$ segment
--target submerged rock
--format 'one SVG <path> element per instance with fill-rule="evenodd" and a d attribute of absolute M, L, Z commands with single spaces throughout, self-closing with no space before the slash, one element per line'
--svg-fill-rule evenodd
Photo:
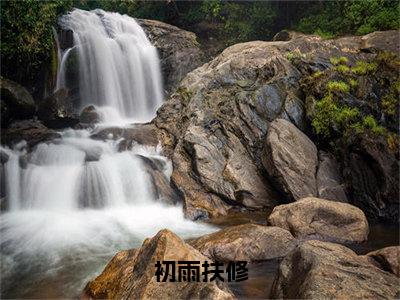
<path fill-rule="evenodd" d="M 383 270 L 390 272 L 394 274 L 398 277 L 400 277 L 400 246 L 391 246 L 368 253 L 367 256 L 370 257 L 376 261 Z"/>
<path fill-rule="evenodd" d="M 167 230 L 161 230 L 157 235 L 150 239 L 146 239 L 140 249 L 120 252 L 113 259 L 106 267 L 100 276 L 88 283 L 83 292 L 83 298 L 104 299 L 187 299 L 191 298 L 204 299 L 234 299 L 234 296 L 223 282 L 216 281 L 210 282 L 157 282 L 155 274 L 155 265 L 157 261 L 198 261 L 203 262 L 209 260 L 197 250 L 187 244 L 172 232 Z M 200 267 L 201 272 L 204 270 Z"/>
<path fill-rule="evenodd" d="M 263 162 L 265 168 L 271 178 L 276 182 L 280 189 L 292 199 L 297 200 L 309 196 L 317 196 L 317 192 L 316 171 L 318 163 L 317 148 L 311 140 L 291 123 L 283 119 L 277 119 L 271 123 L 265 143 Z"/>
<path fill-rule="evenodd" d="M 8 126 L 10 122 L 14 120 L 18 120 L 30 118 L 34 115 L 36 109 L 34 100 L 27 90 L 22 86 L 17 83 L 5 78 L 0 77 L 1 107 L 1 123 L 2 127 Z"/>
<path fill-rule="evenodd" d="M 278 227 L 272 227 L 254 224 L 244 224 L 223 229 L 215 233 L 209 234 L 193 240 L 188 243 L 211 259 L 218 261 L 237 261 L 241 260 L 250 261 L 257 261 L 266 260 L 284 257 L 287 253 L 295 247 L 296 241 L 288 231 Z"/>
<path fill-rule="evenodd" d="M 305 239 L 319 239 L 343 243 L 356 242 L 361 242 L 367 240 L 369 229 L 367 220 L 363 212 L 358 208 L 349 204 L 331 201 L 323 199 L 308 197 L 310 198 L 304 198 L 296 202 L 275 207 L 273 211 L 268 218 L 268 223 L 273 226 L 277 226 L 290 231 L 295 237 Z"/>
<path fill-rule="evenodd" d="M 272 298 L 305 299 L 392 299 L 397 297 L 400 291 L 398 278 L 392 274 L 381 270 L 369 262 L 367 258 L 358 255 L 351 250 L 343 246 L 331 243 L 319 241 L 308 241 L 301 244 L 285 257 L 280 265 L 278 274 L 275 280 L 272 292 Z"/>

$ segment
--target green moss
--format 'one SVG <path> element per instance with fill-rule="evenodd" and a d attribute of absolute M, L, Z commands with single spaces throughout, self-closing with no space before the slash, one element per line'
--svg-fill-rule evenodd
<path fill-rule="evenodd" d="M 370 63 L 363 61 L 357 61 L 356 64 L 356 66 L 352 67 L 351 70 L 354 74 L 360 75 L 371 74 L 376 72 L 378 65 L 375 63 Z"/>
<path fill-rule="evenodd" d="M 381 103 L 383 111 L 388 115 L 394 116 L 396 114 L 396 110 L 397 110 L 400 104 L 400 102 L 399 97 L 394 96 L 394 95 L 389 93 L 382 98 L 382 103 Z"/>
<path fill-rule="evenodd" d="M 186 88 L 182 87 L 179 87 L 176 92 L 177 93 L 181 96 L 182 100 L 187 103 L 191 101 L 190 100 L 192 96 L 192 92 Z"/>
<path fill-rule="evenodd" d="M 354 79 L 350 79 L 349 82 L 350 87 L 352 88 L 356 88 L 358 85 L 358 81 Z"/>
<path fill-rule="evenodd" d="M 331 134 L 331 131 L 335 128 L 343 132 L 347 130 L 350 124 L 353 124 L 360 114 L 359 109 L 345 106 L 341 106 L 335 103 L 331 95 L 328 95 L 316 103 L 315 109 L 315 113 L 314 117 L 312 121 L 312 126 L 314 130 L 317 134 L 322 136 L 327 137 Z"/>
<path fill-rule="evenodd" d="M 329 81 L 327 85 L 327 88 L 329 92 L 339 92 L 348 93 L 350 90 L 350 88 L 348 84 L 342 81 Z"/>
<path fill-rule="evenodd" d="M 342 74 L 348 74 L 350 72 L 350 68 L 348 66 L 344 65 L 339 65 L 334 68 L 337 72 L 338 72 Z"/>
<path fill-rule="evenodd" d="M 311 75 L 313 79 L 316 79 L 322 76 L 323 74 L 323 72 L 322 72 L 318 70 L 318 71 L 315 72 Z"/>
<path fill-rule="evenodd" d="M 336 65 L 344 65 L 348 63 L 348 58 L 347 58 L 343 56 L 339 57 L 331 57 L 330 60 L 331 64 Z"/>
<path fill-rule="evenodd" d="M 363 118 L 362 123 L 363 128 L 368 129 L 370 129 L 374 134 L 378 135 L 382 135 L 385 131 L 385 130 L 383 127 L 379 126 L 377 122 L 373 116 L 369 115 Z"/>
<path fill-rule="evenodd" d="M 291 52 L 289 52 L 286 54 L 286 58 L 290 61 L 292 61 L 294 57 L 294 54 Z"/>
<path fill-rule="evenodd" d="M 396 81 L 392 86 L 393 90 L 399 94 L 400 94 L 400 81 Z"/>

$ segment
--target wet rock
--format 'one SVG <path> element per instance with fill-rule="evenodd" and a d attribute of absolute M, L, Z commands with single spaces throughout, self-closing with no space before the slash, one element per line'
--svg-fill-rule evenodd
<path fill-rule="evenodd" d="M 150 124 L 136 124 L 131 127 L 113 127 L 101 128 L 96 132 L 91 135 L 91 138 L 96 139 L 103 140 L 110 139 L 117 140 L 122 139 L 127 140 L 120 145 L 120 151 L 126 150 L 131 148 L 133 142 L 143 145 L 152 146 L 156 147 L 159 143 L 157 133 L 154 128 L 154 125 Z"/>
<path fill-rule="evenodd" d="M 40 121 L 29 120 L 25 120 L 12 123 L 8 129 L 1 130 L 1 140 L 2 144 L 12 147 L 17 144 L 23 140 L 27 142 L 28 147 L 32 148 L 39 143 L 48 141 L 62 137 L 60 135 L 60 134 L 50 129 L 43 125 Z"/>
<path fill-rule="evenodd" d="M 8 161 L 9 157 L 9 156 L 4 150 L 0 149 L 0 162 L 1 164 L 5 164 Z"/>
<path fill-rule="evenodd" d="M 311 140 L 291 123 L 283 119 L 277 119 L 271 123 L 265 143 L 263 162 L 265 168 L 269 175 L 290 198 L 298 200 L 304 197 L 317 195 L 317 187 L 315 175 L 318 163 L 317 148 Z"/>
<path fill-rule="evenodd" d="M 160 56 L 162 72 L 167 93 L 173 92 L 185 75 L 202 64 L 204 56 L 196 39 L 196 35 L 194 33 L 183 30 L 171 25 L 158 21 L 153 20 L 137 19 L 138 22 L 141 26 L 154 46 L 157 48 Z"/>
<path fill-rule="evenodd" d="M 271 298 L 307 299 L 392 299 L 397 297 L 400 291 L 398 278 L 390 273 L 383 271 L 372 264 L 364 256 L 359 256 L 349 249 L 340 245 L 319 241 L 308 241 L 301 244 L 285 257 L 280 265 L 278 274 L 275 280 Z"/>
<path fill-rule="evenodd" d="M 83 298 L 106 299 L 187 299 L 191 298 L 224 299 L 233 299 L 234 297 L 225 284 L 217 281 L 209 282 L 157 282 L 155 274 L 155 265 L 157 261 L 204 261 L 209 260 L 198 251 L 187 244 L 173 233 L 167 230 L 162 230 L 157 235 L 150 239 L 145 240 L 141 248 L 136 251 L 129 250 L 118 254 L 109 264 L 104 270 L 100 276 L 88 283 L 83 292 Z M 177 273 L 175 278 L 179 279 Z M 203 271 L 202 266 L 199 270 Z"/>
<path fill-rule="evenodd" d="M 372 258 L 379 264 L 380 268 L 386 271 L 390 272 L 394 274 L 398 277 L 400 277 L 400 246 L 391 246 L 393 247 L 388 247 L 371 252 L 367 254 L 367 256 Z"/>
<path fill-rule="evenodd" d="M 319 161 L 317 173 L 316 178 L 317 179 L 318 197 L 325 199 L 338 201 L 343 202 L 348 202 L 348 200 L 344 188 L 343 180 L 340 173 L 339 165 L 334 157 L 325 152 L 320 151 L 318 157 L 319 155 Z"/>
<path fill-rule="evenodd" d="M 181 200 L 177 190 L 172 186 L 170 182 L 165 173 L 167 167 L 160 161 L 154 158 L 150 158 L 140 155 L 137 156 L 141 158 L 145 169 L 150 176 L 154 194 L 155 194 L 155 198 L 163 202 L 171 204 L 175 204 Z"/>
<path fill-rule="evenodd" d="M 294 237 L 305 239 L 318 239 L 338 242 L 342 243 L 357 242 L 361 242 L 367 240 L 369 230 L 368 223 L 364 214 L 360 209 L 349 204 L 331 201 L 323 199 L 308 197 L 292 203 L 275 207 L 268 219 L 268 223 L 273 226 L 277 226 L 290 231 Z"/>
<path fill-rule="evenodd" d="M 79 119 L 80 122 L 86 124 L 92 124 L 99 123 L 100 121 L 100 116 L 98 112 L 96 110 L 95 106 L 91 105 L 86 107 L 81 111 Z"/>
<path fill-rule="evenodd" d="M 370 219 L 387 221 L 395 223 L 399 223 L 399 205 L 400 201 L 399 194 L 399 162 L 395 152 L 391 151 L 386 139 L 383 137 L 365 135 L 361 136 L 353 136 L 352 140 L 348 141 L 348 146 L 343 148 L 344 177 L 349 186 L 349 190 L 352 199 L 352 203 L 362 209 Z"/>
<path fill-rule="evenodd" d="M 39 119 L 48 127 L 58 129 L 72 127 L 79 122 L 78 116 L 74 113 L 74 105 L 72 101 L 69 97 L 67 89 L 60 89 L 53 94 L 44 99 L 38 103 L 38 109 L 37 114 Z"/>
<path fill-rule="evenodd" d="M 206 256 L 216 261 L 237 261 L 241 260 L 250 261 L 257 261 L 266 260 L 284 257 L 290 251 L 295 247 L 296 241 L 288 231 L 278 227 L 272 227 L 254 224 L 244 224 L 223 229 L 215 233 L 209 234 L 193 240 L 188 243 L 197 249 Z"/>
<path fill-rule="evenodd" d="M 0 77 L 1 108 L 1 123 L 2 127 L 8 126 L 11 121 L 31 118 L 35 112 L 35 103 L 32 97 L 26 89 L 17 83 L 2 77 Z"/>

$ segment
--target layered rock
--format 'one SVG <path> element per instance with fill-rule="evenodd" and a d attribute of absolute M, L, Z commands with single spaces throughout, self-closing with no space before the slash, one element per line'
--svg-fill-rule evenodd
<path fill-rule="evenodd" d="M 209 234 L 196 239 L 189 242 L 192 246 L 211 259 L 218 261 L 257 261 L 266 260 L 284 257 L 290 251 L 295 247 L 296 241 L 288 231 L 278 227 L 272 227 L 254 224 L 245 224 L 234 226 L 223 229 L 215 233 Z"/>
<path fill-rule="evenodd" d="M 17 83 L 2 77 L 0 77 L 1 107 L 1 123 L 2 127 L 6 127 L 10 122 L 14 120 L 18 120 L 30 118 L 34 115 L 36 107 L 35 108 L 35 103 L 32 97 L 26 89 Z"/>
<path fill-rule="evenodd" d="M 353 242 L 361 242 L 367 240 L 369 230 L 368 223 L 364 214 L 359 208 L 346 203 L 335 202 L 323 199 L 308 197 L 310 198 L 304 198 L 296 202 L 275 207 L 273 211 L 268 218 L 268 223 L 273 226 L 277 226 L 288 230 L 296 237 L 304 239 L 319 239 L 344 243 Z"/>
<path fill-rule="evenodd" d="M 400 277 L 400 246 L 391 246 L 368 253 L 367 256 L 370 257 L 376 261 L 383 270 L 390 272 L 394 274 L 398 277 Z"/>
<path fill-rule="evenodd" d="M 278 274 L 275 280 L 271 298 L 309 299 L 392 299 L 397 297 L 400 291 L 398 278 L 392 274 L 384 271 L 372 264 L 364 256 L 359 256 L 349 249 L 340 245 L 319 241 L 308 241 L 301 244 L 285 257 L 280 265 Z"/>
<path fill-rule="evenodd" d="M 270 176 L 283 192 L 288 195 L 291 199 L 297 200 L 309 196 L 317 196 L 317 188 L 316 173 L 318 162 L 317 148 L 311 140 L 291 123 L 283 119 L 275 119 L 270 125 L 265 144 L 263 163 L 265 168 Z"/>
<path fill-rule="evenodd" d="M 204 56 L 196 39 L 196 35 L 192 32 L 186 31 L 174 26 L 158 21 L 153 20 L 137 19 L 138 22 L 142 27 L 149 39 L 159 52 L 161 63 L 162 72 L 164 80 L 164 86 L 167 92 L 170 93 L 174 91 L 186 74 L 193 70 L 202 64 Z"/>
<path fill-rule="evenodd" d="M 155 264 L 159 261 L 199 261 L 203 262 L 209 260 L 198 251 L 187 244 L 174 234 L 167 230 L 163 230 L 151 239 L 145 240 L 141 248 L 136 251 L 134 250 L 124 251 L 117 254 L 104 270 L 100 276 L 88 283 L 83 292 L 83 298 L 104 299 L 187 299 L 192 298 L 233 299 L 234 297 L 224 283 L 219 281 L 207 282 L 157 282 L 155 272 Z"/>
<path fill-rule="evenodd" d="M 331 67 L 330 58 L 344 55 L 352 62 L 373 58 L 375 54 L 361 50 L 366 40 L 375 45 L 382 51 L 385 47 L 378 43 L 377 36 L 381 36 L 384 40 L 391 36 L 395 42 L 395 32 L 380 32 L 372 39 L 368 37 L 347 37 L 334 40 L 322 40 L 316 36 L 297 35 L 289 41 L 262 42 L 258 41 L 234 45 L 226 49 L 216 58 L 191 72 L 184 78 L 176 91 L 162 106 L 153 122 L 157 127 L 165 152 L 173 162 L 172 182 L 180 191 L 183 196 L 186 216 L 193 219 L 217 216 L 233 209 L 258 209 L 271 208 L 280 202 L 287 200 L 287 194 L 300 198 L 304 196 L 322 196 L 332 200 L 345 201 L 347 197 L 353 198 L 353 194 L 348 192 L 338 173 L 342 171 L 344 160 L 340 160 L 340 167 L 321 158 L 318 163 L 315 147 L 303 136 L 303 140 L 307 140 L 309 152 L 307 157 L 309 164 L 304 166 L 303 173 L 291 175 L 290 166 L 287 173 L 282 167 L 281 174 L 281 182 L 271 179 L 269 167 L 264 168 L 261 157 L 272 155 L 263 147 L 269 130 L 278 131 L 269 123 L 279 118 L 291 122 L 298 130 L 308 133 L 309 121 L 305 115 L 305 88 L 300 86 L 301 79 L 314 73 Z M 299 185 L 286 192 L 284 186 L 293 179 L 289 176 L 297 176 Z M 379 202 L 379 195 L 375 193 L 368 201 Z M 283 163 L 287 155 L 296 155 L 295 150 L 281 156 Z M 298 131 L 296 136 L 302 136 Z M 344 180 L 349 183 L 347 176 Z"/>

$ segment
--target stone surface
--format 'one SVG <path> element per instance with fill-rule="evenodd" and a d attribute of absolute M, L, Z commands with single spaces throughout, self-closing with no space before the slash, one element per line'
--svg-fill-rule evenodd
<path fill-rule="evenodd" d="M 265 168 L 272 180 L 277 183 L 280 189 L 292 199 L 297 200 L 309 196 L 317 196 L 316 170 L 318 163 L 317 148 L 311 140 L 291 123 L 283 119 L 276 119 L 271 123 L 265 143 L 263 162 Z"/>
<path fill-rule="evenodd" d="M 2 127 L 8 126 L 11 121 L 29 118 L 33 116 L 35 112 L 35 103 L 32 97 L 26 89 L 22 86 L 17 83 L 2 77 L 0 77 L 1 107 L 1 123 Z"/>
<path fill-rule="evenodd" d="M 209 260 L 198 251 L 183 241 L 173 233 L 167 230 L 162 230 L 157 235 L 150 239 L 146 239 L 140 249 L 120 252 L 107 266 L 104 270 L 102 274 L 92 281 L 88 283 L 83 292 L 83 298 L 106 299 L 185 299 L 194 298 L 201 299 L 205 298 L 210 299 L 234 299 L 233 295 L 224 283 L 218 281 L 208 282 L 157 282 L 155 274 L 155 265 L 157 261 L 204 261 Z"/>
<path fill-rule="evenodd" d="M 79 117 L 79 121 L 84 124 L 95 124 L 100 122 L 100 116 L 96 109 L 96 107 L 92 105 L 85 107 L 81 112 Z"/>
<path fill-rule="evenodd" d="M 369 230 L 368 223 L 364 214 L 359 208 L 346 203 L 336 202 L 318 198 L 308 197 L 293 203 L 276 206 L 268 218 L 268 223 L 273 226 L 277 226 L 290 231 L 294 237 L 305 239 L 319 239 L 343 243 L 356 242 L 361 242 L 367 240 Z"/>
<path fill-rule="evenodd" d="M 12 123 L 9 128 L 1 130 L 1 142 L 3 145 L 7 145 L 11 147 L 24 140 L 27 142 L 28 147 L 32 148 L 39 143 L 49 141 L 62 136 L 60 134 L 50 129 L 43 125 L 40 121 L 29 120 L 25 120 Z"/>
<path fill-rule="evenodd" d="M 400 246 L 391 246 L 368 253 L 367 256 L 368 256 L 374 259 L 380 266 L 383 270 L 390 272 L 394 274 L 398 277 L 400 277 Z"/>
<path fill-rule="evenodd" d="M 158 21 L 153 20 L 137 19 L 138 22 L 142 27 L 151 42 L 157 49 L 159 53 L 164 81 L 164 86 L 168 94 L 174 91 L 186 74 L 193 70 L 202 64 L 203 60 L 203 54 L 197 41 L 194 33 L 186 31 L 174 26 Z"/>
<path fill-rule="evenodd" d="M 280 265 L 278 274 L 275 280 L 271 296 L 272 298 L 305 299 L 392 299 L 398 297 L 400 290 L 399 280 L 393 274 L 383 271 L 372 264 L 364 256 L 359 256 L 349 249 L 340 245 L 319 241 L 307 241 L 296 248 L 284 258 Z"/>
<path fill-rule="evenodd" d="M 189 242 L 192 246 L 208 257 L 216 261 L 237 261 L 241 260 L 250 261 L 257 261 L 273 259 L 284 257 L 287 253 L 295 247 L 296 241 L 288 231 L 278 227 L 272 227 L 254 224 L 242 224 L 244 225 L 233 226 L 223 229 L 217 232 L 200 237 Z"/>
<path fill-rule="evenodd" d="M 318 193 L 318 197 L 325 199 L 338 201 L 343 202 L 348 202 L 348 201 L 344 187 L 343 180 L 340 172 L 339 165 L 335 158 L 331 155 L 320 150 L 318 154 L 319 160 L 318 168 L 316 176 Z"/>
<path fill-rule="evenodd" d="M 307 123 L 304 92 L 300 84 L 301 79 L 319 70 L 324 70 L 331 67 L 330 58 L 344 55 L 352 61 L 373 59 L 374 54 L 360 51 L 363 37 L 347 37 L 331 40 L 323 40 L 316 36 L 299 35 L 288 41 L 279 41 L 267 42 L 257 41 L 238 44 L 229 47 L 211 61 L 187 74 L 175 91 L 157 112 L 157 116 L 152 122 L 156 127 L 166 155 L 172 160 L 174 169 L 171 180 L 182 194 L 186 216 L 193 219 L 206 218 L 228 213 L 232 209 L 250 209 L 271 208 L 281 201 L 285 201 L 286 196 L 279 193 L 280 186 L 271 181 L 262 163 L 264 153 L 264 144 L 271 122 L 278 118 L 290 121 L 301 131 L 307 131 Z M 311 183 L 311 195 L 317 196 L 315 178 L 304 178 Z M 390 36 L 395 44 L 394 33 L 381 33 L 382 38 Z M 370 201 L 378 201 L 376 193 Z M 297 57 L 294 61 L 290 59 L 288 54 Z"/>
<path fill-rule="evenodd" d="M 38 102 L 38 109 L 37 114 L 39 119 L 48 127 L 58 129 L 69 127 L 72 127 L 78 123 L 79 121 L 78 115 L 74 111 L 74 105 L 68 94 L 68 91 L 65 89 L 61 89 L 42 100 Z"/>

